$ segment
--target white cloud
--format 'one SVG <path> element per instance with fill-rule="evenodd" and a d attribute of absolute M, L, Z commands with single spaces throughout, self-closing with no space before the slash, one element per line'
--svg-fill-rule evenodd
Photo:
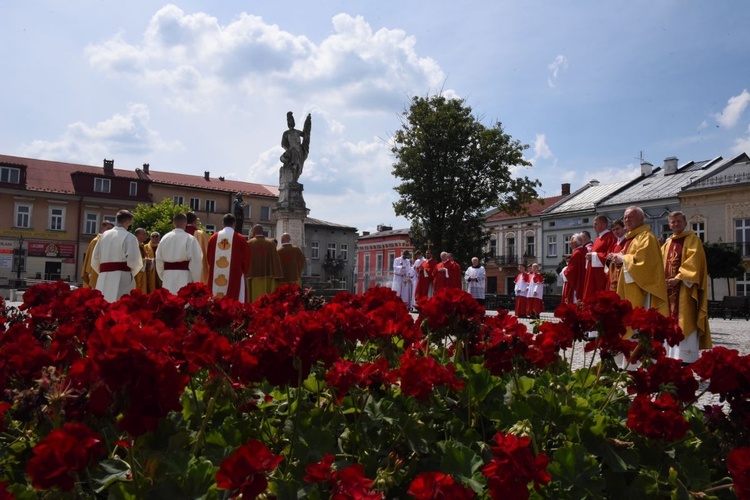
<path fill-rule="evenodd" d="M 549 87 L 554 88 L 560 71 L 568 68 L 568 59 L 564 55 L 560 54 L 561 55 L 557 55 L 554 61 L 548 65 L 548 70 L 549 68 L 551 74 L 548 78 L 548 83 Z"/>
<path fill-rule="evenodd" d="M 547 159 L 554 158 L 553 154 L 546 142 L 546 134 L 537 134 L 533 148 L 534 154 L 531 159 L 528 160 L 534 165 L 536 165 L 540 159 Z"/>
<path fill-rule="evenodd" d="M 750 154 L 750 125 L 749 125 L 745 136 L 736 139 L 733 147 L 732 148 L 733 153 L 738 154 L 745 152 Z"/>
<path fill-rule="evenodd" d="M 605 167 L 591 171 L 586 171 L 581 177 L 582 185 L 594 179 L 598 180 L 602 184 L 609 184 L 633 180 L 640 175 L 640 166 L 631 163 L 623 167 Z"/>
<path fill-rule="evenodd" d="M 79 122 L 72 123 L 57 141 L 36 140 L 21 146 L 21 154 L 32 157 L 51 158 L 67 161 L 96 164 L 106 157 L 111 157 L 118 153 L 146 156 L 151 151 L 173 151 L 183 148 L 179 142 L 164 142 L 158 132 L 149 128 L 150 113 L 146 105 L 139 103 L 132 103 L 125 114 L 117 114 L 92 126 Z"/>
<path fill-rule="evenodd" d="M 722 127 L 731 128 L 737 124 L 743 112 L 750 103 L 750 94 L 746 89 L 741 94 L 731 97 L 728 101 L 727 105 L 721 113 L 715 115 L 716 120 Z"/>

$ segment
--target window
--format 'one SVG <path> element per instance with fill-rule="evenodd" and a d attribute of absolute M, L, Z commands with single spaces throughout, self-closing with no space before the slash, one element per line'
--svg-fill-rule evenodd
<path fill-rule="evenodd" d="M 550 235 L 547 239 L 547 243 L 548 247 L 547 254 L 548 257 L 556 257 L 557 255 L 557 239 L 556 235 Z"/>
<path fill-rule="evenodd" d="M 737 219 L 735 222 L 735 242 L 739 250 L 743 257 L 750 255 L 750 219 Z"/>
<path fill-rule="evenodd" d="M 506 256 L 510 257 L 514 257 L 516 252 L 515 245 L 515 238 L 513 237 L 508 237 L 506 240 Z"/>
<path fill-rule="evenodd" d="M 369 254 L 364 256 L 364 265 L 363 272 L 368 273 L 369 273 L 370 269 L 370 256 Z"/>
<path fill-rule="evenodd" d="M 216 211 L 216 204 L 215 200 L 207 199 L 205 203 L 205 210 L 206 212 L 210 212 L 212 213 Z"/>
<path fill-rule="evenodd" d="M 131 181 L 130 184 L 130 188 L 129 192 L 130 196 L 137 196 L 137 193 L 138 183 L 134 181 Z"/>
<path fill-rule="evenodd" d="M 563 255 L 569 255 L 571 254 L 570 241 L 572 235 L 564 235 L 564 251 Z"/>
<path fill-rule="evenodd" d="M 498 256 L 497 255 L 497 241 L 495 237 L 490 238 L 489 246 L 489 251 L 492 257 Z"/>
<path fill-rule="evenodd" d="M 246 220 L 250 220 L 251 218 L 252 210 L 252 206 L 248 204 L 245 206 L 244 215 Z"/>
<path fill-rule="evenodd" d="M 30 228 L 31 209 L 32 209 L 31 205 L 23 204 L 16 204 L 15 211 L 15 227 L 20 228 Z"/>
<path fill-rule="evenodd" d="M 175 196 L 177 195 L 173 196 L 173 203 L 175 206 L 180 205 L 184 205 L 184 197 L 182 196 Z"/>
<path fill-rule="evenodd" d="M 114 225 L 116 225 L 116 216 L 112 215 L 105 215 L 104 218 L 105 221 L 109 222 Z"/>
<path fill-rule="evenodd" d="M 16 168 L 8 167 L 0 167 L 0 182 L 5 183 L 11 183 L 16 184 L 20 183 L 20 169 Z"/>
<path fill-rule="evenodd" d="M 319 259 L 319 242 L 317 241 L 312 241 L 311 244 L 311 258 L 314 259 Z"/>
<path fill-rule="evenodd" d="M 348 244 L 340 244 L 339 246 L 340 258 L 344 261 L 348 261 Z"/>
<path fill-rule="evenodd" d="M 388 269 L 389 271 L 393 271 L 394 270 L 394 266 L 395 254 L 393 253 L 389 253 L 388 256 Z"/>
<path fill-rule="evenodd" d="M 215 230 L 215 225 L 211 224 L 207 224 L 204 226 L 206 234 L 211 234 L 215 233 L 216 229 Z"/>
<path fill-rule="evenodd" d="M 106 193 L 110 193 L 110 179 L 98 178 L 94 178 L 94 192 Z"/>
<path fill-rule="evenodd" d="M 700 221 L 702 222 L 694 222 L 690 224 L 690 227 L 700 239 L 703 242 L 705 242 L 705 222 Z"/>
<path fill-rule="evenodd" d="M 84 234 L 97 234 L 99 227 L 99 217 L 97 213 L 86 212 L 85 217 L 84 230 Z"/>
<path fill-rule="evenodd" d="M 191 197 L 189 201 L 189 206 L 191 210 L 191 211 L 196 212 L 200 210 L 200 199 L 198 198 L 193 198 Z"/>
<path fill-rule="evenodd" d="M 745 272 L 743 277 L 736 279 L 736 296 L 750 296 L 750 273 Z"/>
<path fill-rule="evenodd" d="M 662 243 L 668 239 L 672 234 L 672 232 L 670 228 L 668 223 L 666 224 L 662 224 L 661 227 L 661 240 L 663 240 L 659 243 Z"/>
<path fill-rule="evenodd" d="M 327 253 L 326 258 L 331 259 L 335 259 L 336 257 L 336 243 L 328 243 L 327 246 Z"/>
<path fill-rule="evenodd" d="M 346 276 L 340 276 L 339 278 L 340 284 L 340 288 L 343 289 L 347 289 L 347 281 Z"/>
<path fill-rule="evenodd" d="M 377 256 L 376 254 L 376 272 L 382 272 L 383 268 L 383 256 L 382 254 L 378 254 Z"/>
<path fill-rule="evenodd" d="M 270 215 L 271 211 L 269 206 L 261 206 L 260 220 L 263 221 L 270 221 Z"/>
<path fill-rule="evenodd" d="M 526 247 L 525 256 L 530 257 L 536 256 L 535 255 L 535 236 L 531 235 L 530 236 L 526 236 Z"/>
<path fill-rule="evenodd" d="M 50 207 L 49 212 L 49 229 L 52 230 L 62 231 L 64 228 L 64 218 L 65 212 L 63 208 L 55 207 Z"/>

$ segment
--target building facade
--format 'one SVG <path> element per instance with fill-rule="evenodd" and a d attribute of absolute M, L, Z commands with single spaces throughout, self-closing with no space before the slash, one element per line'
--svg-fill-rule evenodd
<path fill-rule="evenodd" d="M 357 241 L 356 293 L 363 293 L 368 289 L 375 286 L 391 287 L 393 280 L 393 263 L 396 257 L 400 256 L 404 250 L 413 250 L 409 229 L 392 229 L 392 227 L 380 225 L 374 233 L 364 232 Z"/>
<path fill-rule="evenodd" d="M 328 287 L 353 292 L 355 288 L 356 248 L 358 235 L 357 228 L 307 217 L 304 222 L 305 238 L 304 252 L 307 260 L 304 276 L 305 282 L 311 285 L 324 284 Z M 291 242 L 295 245 L 300 242 Z"/>

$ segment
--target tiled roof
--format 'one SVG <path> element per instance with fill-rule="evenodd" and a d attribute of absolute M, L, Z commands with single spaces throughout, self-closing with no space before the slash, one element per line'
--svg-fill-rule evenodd
<path fill-rule="evenodd" d="M 403 228 L 399 229 L 390 230 L 375 232 L 370 234 L 359 237 L 358 240 L 370 239 L 375 238 L 380 238 L 392 236 L 407 236 L 411 233 L 409 228 Z"/>
<path fill-rule="evenodd" d="M 518 214 L 512 215 L 499 211 L 488 216 L 485 220 L 485 222 L 494 222 L 502 220 L 516 219 L 540 215 L 544 209 L 554 204 L 563 199 L 569 195 L 560 195 L 544 198 L 542 201 L 538 200 L 534 200 L 527 206 L 527 210 Z"/>
<path fill-rule="evenodd" d="M 250 195 L 274 197 L 278 197 L 279 193 L 277 186 L 265 185 L 226 179 L 222 180 L 218 177 L 209 176 L 208 180 L 203 176 L 169 172 L 157 171 L 149 169 L 148 175 L 142 169 L 136 169 L 138 175 L 142 178 L 148 179 L 155 183 L 174 185 L 227 192 L 239 192 Z"/>
<path fill-rule="evenodd" d="M 306 217 L 304 221 L 305 225 L 311 225 L 343 229 L 351 230 L 356 231 L 356 228 L 351 226 L 325 221 L 309 217 Z"/>
<path fill-rule="evenodd" d="M 658 167 L 649 175 L 645 177 L 640 177 L 610 197 L 602 200 L 598 206 L 610 206 L 632 204 L 641 202 L 671 198 L 676 198 L 683 187 L 709 175 L 721 165 L 721 157 L 713 159 L 695 162 L 691 161 L 679 168 L 675 173 L 667 175 L 663 167 Z"/>
<path fill-rule="evenodd" d="M 26 190 L 67 194 L 76 194 L 72 179 L 71 174 L 78 172 L 97 175 L 104 177 L 118 177 L 134 179 L 138 178 L 135 172 L 119 169 L 114 169 L 114 176 L 105 175 L 102 167 L 96 167 L 55 161 L 18 157 L 6 155 L 0 155 L 0 163 L 22 166 L 26 166 Z"/>
<path fill-rule="evenodd" d="M 694 181 L 682 189 L 682 192 L 691 192 L 699 190 L 721 188 L 725 188 L 731 185 L 745 185 L 750 183 L 750 157 L 745 153 L 741 153 L 735 157 L 727 160 L 714 170 L 712 175 Z"/>
<path fill-rule="evenodd" d="M 572 194 L 569 198 L 562 201 L 555 206 L 551 206 L 544 210 L 543 215 L 554 215 L 594 209 L 597 202 L 618 189 L 626 185 L 629 181 L 624 181 L 615 183 L 596 185 L 588 184 L 586 188 Z"/>

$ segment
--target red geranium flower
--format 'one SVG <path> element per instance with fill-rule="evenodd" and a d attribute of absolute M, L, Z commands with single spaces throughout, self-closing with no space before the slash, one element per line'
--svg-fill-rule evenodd
<path fill-rule="evenodd" d="M 416 349 L 409 349 L 400 358 L 401 365 L 398 371 L 401 382 L 401 389 L 404 394 L 421 399 L 426 398 L 435 386 L 447 386 L 454 390 L 464 388 L 464 383 L 455 377 L 455 368 L 451 362 L 446 366 L 441 365 L 430 355 L 420 355 Z"/>
<path fill-rule="evenodd" d="M 750 447 L 740 447 L 732 450 L 729 454 L 727 460 L 727 467 L 734 480 L 734 488 L 738 498 L 746 498 L 750 497 Z"/>
<path fill-rule="evenodd" d="M 667 393 L 661 393 L 654 399 L 645 394 L 636 396 L 630 408 L 628 415 L 627 426 L 638 433 L 649 438 L 663 440 L 670 442 L 680 439 L 688 432 L 690 426 L 683 414 L 681 405 L 674 397 Z"/>
<path fill-rule="evenodd" d="M 658 393 L 662 391 L 669 391 L 675 394 L 680 401 L 690 404 L 695 398 L 695 394 L 698 388 L 698 383 L 693 374 L 693 370 L 687 366 L 682 366 L 681 360 L 672 358 L 662 357 L 656 363 L 651 365 L 646 369 L 640 367 L 635 371 L 629 372 L 633 379 L 628 389 L 628 393 L 647 394 Z"/>
<path fill-rule="evenodd" d="M 661 344 L 665 342 L 670 346 L 674 346 L 680 343 L 684 339 L 684 335 L 676 320 L 671 317 L 665 317 L 655 309 L 647 309 L 640 307 L 633 309 L 631 320 L 631 325 L 633 329 L 638 331 L 639 337 L 646 335 L 655 342 Z"/>
<path fill-rule="evenodd" d="M 727 395 L 737 391 L 742 390 L 742 379 L 740 375 L 740 356 L 738 351 L 733 349 L 728 349 L 721 346 L 717 346 L 710 350 L 702 351 L 700 358 L 691 365 L 692 370 L 703 380 L 710 379 L 708 390 L 716 394 Z"/>
<path fill-rule="evenodd" d="M 254 498 L 266 490 L 268 483 L 265 473 L 273 470 L 283 461 L 283 457 L 272 453 L 263 443 L 257 440 L 251 439 L 244 445 L 239 447 L 234 454 L 222 461 L 215 477 L 218 488 L 232 491 L 234 497 L 240 494 L 248 498 Z"/>
<path fill-rule="evenodd" d="M 332 454 L 326 454 L 320 462 L 307 465 L 305 471 L 306 473 L 303 479 L 305 482 L 312 483 L 320 483 L 329 481 L 333 473 L 332 466 L 335 456 Z"/>
<path fill-rule="evenodd" d="M 56 486 L 65 491 L 71 490 L 74 485 L 74 478 L 72 473 L 83 471 L 92 462 L 105 453 L 100 436 L 83 424 L 75 423 L 66 423 L 62 428 L 54 430 L 33 448 L 34 455 L 27 464 L 26 470 L 32 481 L 32 485 L 38 489 L 48 489 Z"/>
<path fill-rule="evenodd" d="M 439 499 L 452 500 L 468 500 L 476 497 L 473 491 L 460 484 L 455 482 L 452 476 L 437 472 L 425 472 L 416 476 L 409 486 L 407 493 L 418 500 L 435 500 Z"/>
<path fill-rule="evenodd" d="M 375 482 L 371 479 L 365 477 L 363 465 L 359 464 L 355 464 L 348 467 L 333 472 L 331 479 L 332 491 L 331 500 L 348 500 L 352 499 L 363 500 L 372 500 L 383 499 L 383 494 L 369 489 Z"/>
<path fill-rule="evenodd" d="M 541 453 L 534 457 L 530 447 L 530 437 L 519 437 L 499 431 L 493 438 L 497 446 L 491 446 L 494 457 L 482 470 L 483 475 L 487 476 L 491 497 L 496 500 L 517 499 L 525 500 L 529 497 L 528 484 L 533 482 L 535 489 L 539 490 L 540 486 L 551 482 L 551 477 L 546 470 L 550 460 L 547 455 Z"/>

